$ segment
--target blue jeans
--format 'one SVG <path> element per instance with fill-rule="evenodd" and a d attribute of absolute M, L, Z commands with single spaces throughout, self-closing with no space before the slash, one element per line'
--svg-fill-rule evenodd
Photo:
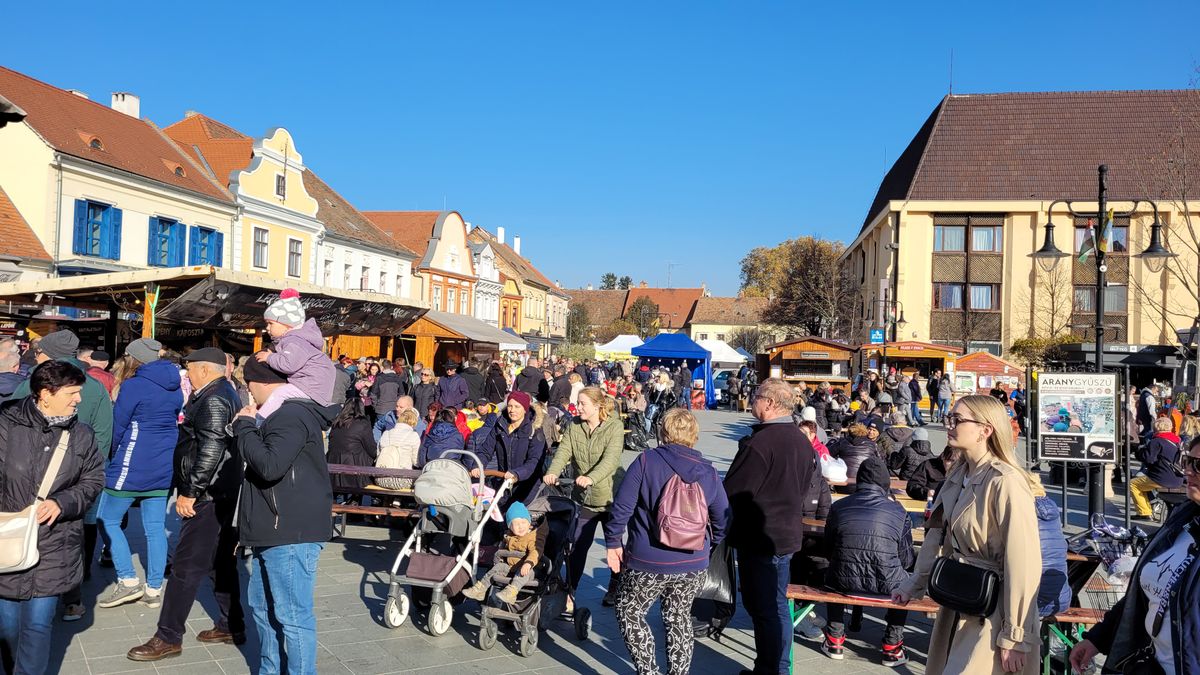
<path fill-rule="evenodd" d="M 319 555 L 325 545 L 319 542 L 254 548 L 251 563 L 248 601 L 260 640 L 260 660 L 259 675 L 277 675 L 285 671 L 292 675 L 316 675 L 317 642 L 313 595 Z"/>
<path fill-rule="evenodd" d="M 24 600 L 0 599 L 0 641 L 5 649 L 4 669 L 14 675 L 40 675 L 47 672 L 51 649 L 52 628 L 58 602 L 57 595 Z M 6 662 L 11 658 L 16 664 Z"/>
<path fill-rule="evenodd" d="M 111 552 L 114 565 L 119 580 L 136 580 L 138 576 L 132 561 L 132 554 L 125 534 L 121 529 L 121 521 L 131 506 L 138 501 L 143 529 L 147 542 L 147 558 L 144 562 L 147 587 L 155 589 L 162 589 L 168 547 L 165 526 L 167 497 L 118 497 L 103 491 L 100 498 L 97 520 L 105 541 Z"/>
<path fill-rule="evenodd" d="M 911 404 L 911 414 L 912 418 L 911 423 L 914 425 L 924 425 L 924 420 L 919 406 L 919 402 L 914 400 Z"/>
<path fill-rule="evenodd" d="M 944 422 L 945 418 L 948 414 L 950 405 L 950 398 L 945 398 L 939 397 L 938 402 L 938 413 L 939 421 Z"/>
<path fill-rule="evenodd" d="M 792 638 L 791 614 L 786 596 L 790 573 L 791 554 L 782 555 L 752 554 L 738 550 L 737 555 L 740 582 L 744 606 L 752 619 L 756 653 L 753 672 L 770 675 L 789 673 Z"/>

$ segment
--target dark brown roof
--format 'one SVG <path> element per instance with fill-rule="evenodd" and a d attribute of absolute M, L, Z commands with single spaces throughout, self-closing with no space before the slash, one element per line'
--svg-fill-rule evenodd
<path fill-rule="evenodd" d="M 317 201 L 319 208 L 317 217 L 331 234 L 386 250 L 398 250 L 413 256 L 413 252 L 395 239 L 379 229 L 366 217 L 321 179 L 310 169 L 306 169 L 303 175 L 304 186 L 309 195 Z"/>
<path fill-rule="evenodd" d="M 768 298 L 752 297 L 701 297 L 697 303 L 690 323 L 711 324 L 744 325 L 756 325 L 761 323 L 762 315 L 769 303 Z"/>
<path fill-rule="evenodd" d="M 647 297 L 658 306 L 659 313 L 666 315 L 660 326 L 664 328 L 673 329 L 681 328 L 689 322 L 696 304 L 703 296 L 704 290 L 700 288 L 639 288 L 629 289 L 623 311 L 623 315 L 627 314 L 631 306 L 641 297 Z"/>
<path fill-rule="evenodd" d="M 479 243 L 490 243 L 498 256 L 517 272 L 518 276 L 524 280 L 536 283 L 562 295 L 566 295 L 557 285 L 546 277 L 527 259 L 518 254 L 507 243 L 501 244 L 496 237 L 481 227 L 474 227 L 468 235 L 468 240 Z"/>
<path fill-rule="evenodd" d="M 390 235 L 397 243 L 414 252 L 419 260 L 424 257 L 438 219 L 442 212 L 438 211 L 368 211 L 362 213 L 380 229 Z"/>
<path fill-rule="evenodd" d="M 0 238 L 0 255 L 14 256 L 24 259 L 40 261 L 51 261 L 52 259 L 41 242 L 34 233 L 25 219 L 18 211 L 3 189 L 0 187 L 0 230 L 3 234 Z"/>
<path fill-rule="evenodd" d="M 622 317 L 624 309 L 627 290 L 569 290 L 569 306 L 582 305 L 586 309 L 589 323 L 594 326 L 605 326 Z"/>
<path fill-rule="evenodd" d="M 248 168 L 253 158 L 254 139 L 224 124 L 201 114 L 193 113 L 162 130 L 196 161 L 206 166 L 215 180 L 222 186 L 228 187 L 232 173 Z"/>
<path fill-rule="evenodd" d="M 147 178 L 172 187 L 186 190 L 226 202 L 232 202 L 232 196 L 210 181 L 204 171 L 178 149 L 151 124 L 4 67 L 0 67 L 0 93 L 28 114 L 24 121 L 47 143 L 60 152 Z M 178 167 L 183 167 L 182 175 L 175 174 Z M 92 148 L 93 141 L 98 141 L 99 148 Z"/>
<path fill-rule="evenodd" d="M 1190 197 L 1200 194 L 1200 172 L 1190 172 L 1185 187 L 1170 177 L 1168 166 L 1181 143 L 1191 148 L 1200 147 L 1200 90 L 1057 92 L 951 95 L 944 97 L 885 176 L 865 218 L 864 227 L 879 214 L 889 200 L 1018 200 L 1095 199 L 1098 165 L 1109 165 L 1109 198 L 1136 196 L 1157 198 L 1180 193 L 1181 186 Z"/>

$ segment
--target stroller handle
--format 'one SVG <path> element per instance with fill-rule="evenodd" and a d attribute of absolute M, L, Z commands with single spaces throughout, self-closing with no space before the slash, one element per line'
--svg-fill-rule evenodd
<path fill-rule="evenodd" d="M 441 457 L 445 457 L 455 455 L 459 455 L 464 456 L 468 459 L 473 460 L 477 468 L 482 472 L 486 471 L 485 467 L 478 455 L 470 451 L 464 450 L 446 450 L 441 453 Z"/>
<path fill-rule="evenodd" d="M 485 470 L 483 473 L 484 476 L 489 477 L 505 478 L 507 476 L 506 472 L 499 471 L 493 470 Z"/>

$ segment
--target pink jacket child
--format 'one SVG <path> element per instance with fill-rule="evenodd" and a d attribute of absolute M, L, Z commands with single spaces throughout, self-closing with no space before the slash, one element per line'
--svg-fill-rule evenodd
<path fill-rule="evenodd" d="M 280 293 L 279 299 L 269 305 L 264 314 L 267 324 L 267 331 L 273 340 L 272 351 L 259 352 L 255 357 L 260 361 L 266 361 L 271 368 L 287 376 L 289 382 L 320 405 L 330 406 L 335 377 L 335 369 L 332 361 L 323 351 L 324 339 L 314 319 L 307 319 L 298 291 L 294 289 L 286 289 Z"/>

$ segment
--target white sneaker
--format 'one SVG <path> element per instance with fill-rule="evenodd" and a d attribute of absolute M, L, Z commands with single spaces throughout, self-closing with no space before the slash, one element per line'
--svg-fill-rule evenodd
<path fill-rule="evenodd" d="M 144 589 L 144 593 L 140 601 L 144 605 L 149 608 L 161 608 L 163 591 L 162 589 L 155 589 L 145 586 Z"/>

